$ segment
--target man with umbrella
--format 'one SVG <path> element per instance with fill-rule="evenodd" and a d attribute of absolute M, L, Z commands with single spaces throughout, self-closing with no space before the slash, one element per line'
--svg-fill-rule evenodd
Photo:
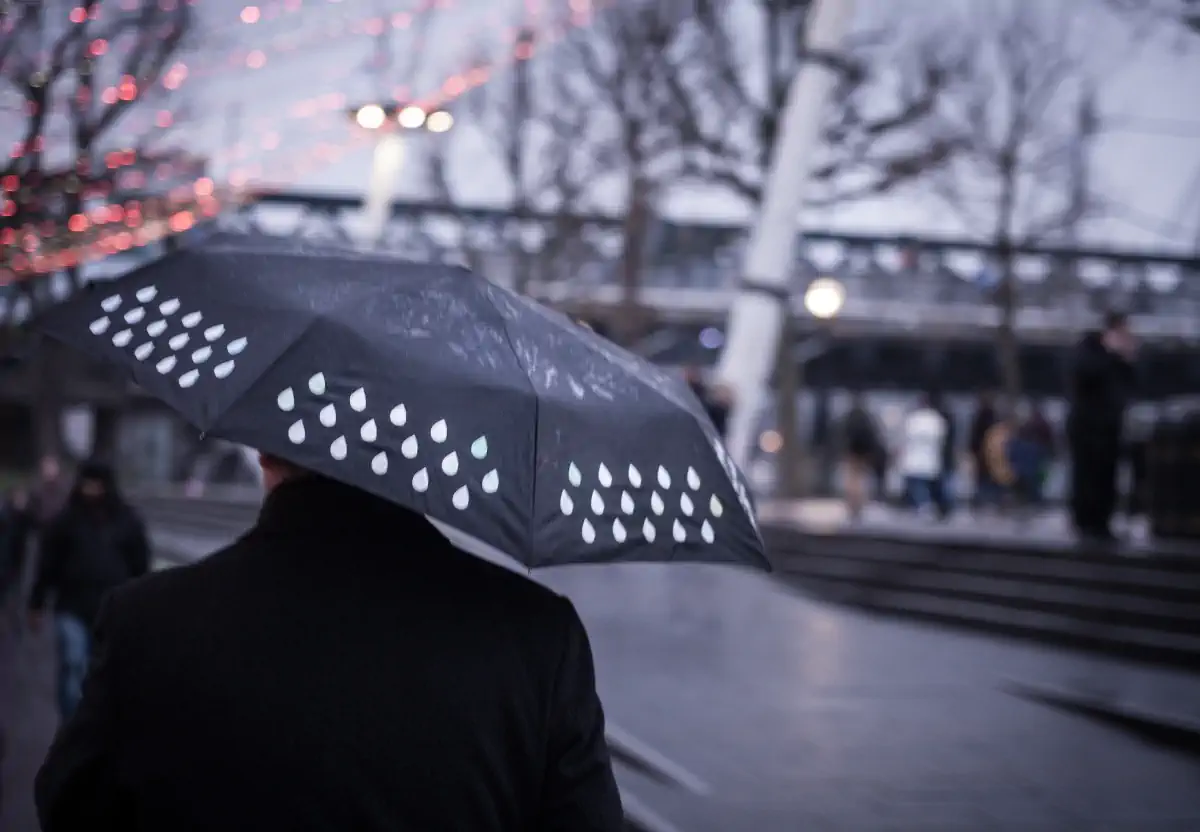
<path fill-rule="evenodd" d="M 126 366 L 137 382 L 209 434 L 259 449 L 267 495 L 256 527 L 234 545 L 192 566 L 156 574 L 114 593 L 98 619 L 94 661 L 78 711 L 59 734 L 36 783 L 44 832 L 103 829 L 545 830 L 615 832 L 623 827 L 587 634 L 571 602 L 532 581 L 452 547 L 427 516 L 510 555 L 527 567 L 608 560 L 709 560 L 767 565 L 744 482 L 683 384 L 526 299 L 451 267 L 406 265 L 381 256 L 214 248 L 173 255 L 106 286 L 107 297 L 83 296 L 47 314 L 42 330 Z"/>

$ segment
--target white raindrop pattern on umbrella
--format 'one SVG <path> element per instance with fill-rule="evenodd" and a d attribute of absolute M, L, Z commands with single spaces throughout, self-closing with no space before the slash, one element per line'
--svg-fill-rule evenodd
<path fill-rule="evenodd" d="M 140 362 L 152 361 L 156 371 L 165 376 L 178 373 L 176 381 L 184 389 L 194 386 L 207 369 L 217 379 L 227 379 L 236 368 L 237 357 L 245 351 L 249 342 L 245 336 L 233 337 L 224 324 L 207 320 L 200 310 L 184 311 L 178 298 L 160 298 L 156 286 L 146 286 L 135 291 L 131 297 L 113 294 L 100 301 L 101 315 L 89 324 L 90 331 L 98 337 L 110 337 L 111 343 L 118 348 L 132 348 L 133 357 Z"/>
<path fill-rule="evenodd" d="M 481 464 L 486 468 L 478 487 L 487 495 L 495 494 L 501 485 L 498 468 L 488 466 L 489 447 L 486 435 L 474 437 L 466 447 L 457 446 L 450 426 L 445 419 L 437 419 L 427 427 L 414 424 L 403 402 L 376 410 L 377 416 L 367 412 L 370 405 L 365 387 L 356 388 L 343 403 L 329 400 L 326 376 L 319 371 L 310 377 L 302 389 L 321 402 L 315 421 L 335 437 L 328 446 L 328 453 L 336 461 L 347 461 L 353 453 L 355 460 L 368 457 L 370 472 L 380 477 L 403 472 L 416 493 L 428 493 L 434 476 L 440 475 L 451 480 L 470 477 L 464 468 Z M 297 446 L 317 440 L 313 435 L 316 427 L 298 414 L 287 430 L 288 440 Z M 287 387 L 276 396 L 277 407 L 284 413 L 294 413 L 300 405 L 295 388 Z M 469 508 L 472 489 L 466 481 L 453 490 L 451 502 L 458 511 Z"/>
<path fill-rule="evenodd" d="M 756 531 L 759 531 L 756 515 L 749 498 L 746 486 L 732 458 L 719 440 L 711 440 L 713 449 L 735 492 L 740 505 Z"/>
<path fill-rule="evenodd" d="M 649 543 L 667 536 L 676 543 L 697 542 L 712 544 L 716 539 L 715 525 L 726 509 L 716 494 L 704 489 L 700 474 L 691 466 L 675 473 L 660 465 L 643 469 L 634 464 L 612 468 L 603 463 L 587 475 L 575 462 L 569 462 L 567 472 L 567 486 L 562 489 L 559 498 L 559 510 L 565 517 L 577 519 L 580 536 L 586 544 L 593 544 L 603 536 L 619 544 L 637 536 Z"/>

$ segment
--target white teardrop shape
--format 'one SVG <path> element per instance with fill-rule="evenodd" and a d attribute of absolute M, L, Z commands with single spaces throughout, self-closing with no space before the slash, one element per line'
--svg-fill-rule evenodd
<path fill-rule="evenodd" d="M 110 323 L 109 317 L 105 316 L 91 322 L 89 326 L 90 331 L 95 335 L 101 335 L 105 333 L 109 327 Z"/>
<path fill-rule="evenodd" d="M 442 459 L 441 467 L 445 475 L 450 476 L 456 475 L 459 469 L 459 461 L 456 452 L 453 451 Z"/>
<path fill-rule="evenodd" d="M 395 426 L 399 427 L 406 425 L 407 416 L 406 409 L 403 404 L 399 404 L 390 411 L 389 418 L 390 422 Z"/>
<path fill-rule="evenodd" d="M 452 497 L 452 503 L 454 507 L 460 510 L 466 509 L 469 504 L 469 492 L 467 486 L 464 485 L 455 491 Z"/>
<path fill-rule="evenodd" d="M 580 471 L 576 465 L 573 462 L 569 464 L 568 473 L 568 479 L 571 484 L 576 487 L 580 486 L 582 481 L 582 476 Z"/>
<path fill-rule="evenodd" d="M 156 366 L 156 368 L 160 374 L 167 374 L 173 369 L 176 363 L 176 358 L 173 356 L 167 356 L 159 361 Z"/>
<path fill-rule="evenodd" d="M 343 460 L 346 458 L 348 449 L 344 436 L 339 436 L 331 443 L 330 450 L 331 456 L 336 460 Z"/>
<path fill-rule="evenodd" d="M 180 301 L 177 299 L 170 299 L 160 304 L 159 309 L 161 315 L 168 316 L 175 314 L 180 307 Z"/>
<path fill-rule="evenodd" d="M 481 436 L 472 443 L 470 450 L 473 457 L 481 460 L 486 457 L 488 450 L 488 444 L 485 436 Z"/>
<path fill-rule="evenodd" d="M 124 320 L 129 324 L 136 324 L 142 320 L 145 316 L 145 310 L 141 307 L 135 307 L 127 311 L 124 316 Z"/>
<path fill-rule="evenodd" d="M 210 358 L 212 353 L 212 348 L 208 346 L 203 346 L 192 353 L 191 359 L 192 358 L 194 364 L 202 364 Z"/>
<path fill-rule="evenodd" d="M 133 337 L 133 332 L 129 329 L 123 329 L 115 334 L 112 338 L 112 342 L 115 346 L 123 348 L 129 344 Z"/>
<path fill-rule="evenodd" d="M 584 542 L 590 544 L 594 542 L 596 538 L 595 530 L 589 520 L 585 519 L 582 524 L 582 538 Z"/>
<path fill-rule="evenodd" d="M 190 329 L 196 326 L 203 320 L 203 316 L 201 312 L 198 311 L 185 314 L 181 319 L 183 326 Z"/>
<path fill-rule="evenodd" d="M 685 516 L 692 516 L 694 509 L 693 502 L 687 493 L 681 493 L 680 500 L 680 506 L 681 510 Z"/>
<path fill-rule="evenodd" d="M 363 412 L 366 407 L 366 399 L 365 390 L 360 387 L 351 393 L 349 399 L 349 403 L 352 409 L 356 412 Z"/>
<path fill-rule="evenodd" d="M 288 437 L 291 442 L 295 444 L 300 444 L 304 442 L 306 435 L 304 425 L 302 420 L 298 420 L 289 427 L 288 433 Z"/>
<path fill-rule="evenodd" d="M 483 476 L 481 485 L 484 492 L 490 494 L 497 492 L 499 482 L 497 469 L 493 469 Z"/>
<path fill-rule="evenodd" d="M 653 543 L 656 537 L 656 530 L 652 523 L 647 518 L 643 524 L 642 531 L 644 539 L 648 542 Z"/>
<path fill-rule="evenodd" d="M 663 466 L 659 466 L 657 472 L 657 480 L 660 486 L 665 489 L 670 488 L 671 483 L 671 479 L 668 473 Z"/>
<path fill-rule="evenodd" d="M 414 435 L 409 437 L 402 443 L 401 452 L 405 458 L 410 460 L 415 458 L 418 452 L 418 443 L 417 439 Z"/>
<path fill-rule="evenodd" d="M 613 480 L 611 473 L 604 463 L 601 463 L 598 470 L 598 477 L 600 484 L 604 487 L 611 487 Z"/>
<path fill-rule="evenodd" d="M 154 299 L 157 295 L 157 289 L 153 286 L 147 286 L 137 291 L 135 296 L 140 303 L 148 303 Z"/>
<path fill-rule="evenodd" d="M 448 435 L 448 430 L 445 420 L 439 420 L 431 427 L 430 436 L 434 442 L 441 443 L 445 441 Z"/>
<path fill-rule="evenodd" d="M 633 513 L 635 505 L 631 496 L 628 492 L 623 491 L 620 500 L 620 506 L 623 513 L 629 515 Z"/>
<path fill-rule="evenodd" d="M 686 540 L 686 532 L 677 518 L 673 523 L 672 528 L 672 534 L 675 541 L 681 543 Z"/>
<path fill-rule="evenodd" d="M 199 377 L 199 371 L 195 369 L 191 369 L 181 375 L 178 381 L 180 388 L 188 388 L 194 385 Z"/>
<path fill-rule="evenodd" d="M 713 495 L 710 500 L 709 508 L 714 518 L 718 518 L 722 516 L 723 512 L 723 507 L 721 502 L 716 495 Z"/>
<path fill-rule="evenodd" d="M 642 483 L 642 478 L 640 473 L 636 467 L 631 464 L 627 472 L 630 484 L 635 488 L 640 488 Z"/>
<path fill-rule="evenodd" d="M 372 443 L 376 441 L 378 433 L 376 423 L 374 419 L 370 419 L 363 424 L 360 430 L 360 437 L 365 442 Z"/>
<path fill-rule="evenodd" d="M 137 360 L 142 361 L 144 360 L 153 352 L 154 346 L 152 342 L 147 342 L 138 346 L 134 351 L 134 355 Z"/>
<path fill-rule="evenodd" d="M 326 381 L 323 373 L 318 372 L 308 379 L 308 387 L 311 393 L 315 395 L 324 395 L 326 388 Z"/>
<path fill-rule="evenodd" d="M 651 498 L 651 507 L 654 514 L 660 516 L 663 514 L 665 507 L 664 502 L 657 492 L 653 492 Z"/>
<path fill-rule="evenodd" d="M 248 341 L 246 337 L 241 337 L 230 342 L 227 346 L 227 352 L 233 356 L 239 355 L 246 348 Z"/>
<path fill-rule="evenodd" d="M 698 490 L 701 485 L 700 477 L 693 467 L 689 466 L 686 475 L 688 486 L 693 490 Z"/>
<path fill-rule="evenodd" d="M 612 527 L 614 539 L 619 543 L 621 543 L 625 541 L 627 537 L 626 529 L 619 519 L 615 519 Z"/>
<path fill-rule="evenodd" d="M 382 476 L 386 474 L 388 469 L 388 459 L 386 453 L 381 451 L 372 459 L 371 466 L 372 471 L 377 475 Z"/>
<path fill-rule="evenodd" d="M 563 490 L 560 496 L 560 510 L 563 515 L 572 515 L 574 508 L 574 504 L 571 498 L 565 490 Z"/>
<path fill-rule="evenodd" d="M 428 489 L 429 483 L 429 476 L 426 468 L 421 468 L 414 476 L 412 480 L 412 486 L 415 491 L 422 493 Z"/>
<path fill-rule="evenodd" d="M 232 372 L 235 367 L 235 362 L 232 360 L 228 360 L 217 365 L 213 371 L 215 376 L 222 379 L 228 377 Z"/>
<path fill-rule="evenodd" d="M 603 500 L 597 491 L 593 490 L 590 503 L 593 512 L 598 515 L 602 515 L 604 512 L 604 504 Z"/>
<path fill-rule="evenodd" d="M 713 543 L 715 535 L 712 527 L 707 519 L 703 521 L 701 528 L 701 536 L 705 543 Z"/>
<path fill-rule="evenodd" d="M 167 321 L 159 319 L 149 324 L 146 329 L 148 335 L 153 338 L 159 337 L 167 329 Z"/>
<path fill-rule="evenodd" d="M 122 298 L 118 295 L 112 295 L 102 300 L 101 305 L 102 309 L 107 313 L 111 313 L 117 310 L 120 306 L 122 302 Z"/>
<path fill-rule="evenodd" d="M 186 333 L 181 333 L 172 337 L 168 342 L 168 346 L 173 350 L 180 350 L 187 344 L 191 337 Z"/>
<path fill-rule="evenodd" d="M 277 397 L 277 405 L 281 411 L 288 412 L 294 409 L 295 405 L 295 398 L 293 390 L 289 387 L 282 391 Z"/>
<path fill-rule="evenodd" d="M 319 419 L 322 425 L 326 427 L 331 427 L 335 426 L 337 420 L 336 407 L 331 403 L 324 406 L 319 413 Z"/>
<path fill-rule="evenodd" d="M 203 336 L 210 342 L 215 341 L 224 335 L 225 331 L 225 326 L 222 324 L 218 324 L 206 329 Z"/>

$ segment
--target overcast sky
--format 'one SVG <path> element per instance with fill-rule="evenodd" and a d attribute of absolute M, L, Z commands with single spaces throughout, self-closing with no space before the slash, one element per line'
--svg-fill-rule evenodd
<path fill-rule="evenodd" d="M 393 86 L 367 69 L 377 41 L 369 34 L 371 18 L 385 18 L 393 25 L 408 11 L 416 21 L 425 6 L 441 4 L 420 51 L 413 42 L 414 22 L 395 29 L 391 76 L 397 78 L 418 50 L 421 57 L 412 83 L 420 94 L 434 88 L 482 54 L 502 52 L 506 28 L 540 3 L 563 5 L 567 0 L 390 0 L 277 0 L 261 3 L 262 17 L 250 25 L 239 20 L 244 3 L 239 0 L 207 0 L 202 4 L 206 32 L 203 52 L 188 58 L 191 119 L 177 138 L 199 153 L 213 155 L 217 170 L 260 164 L 263 177 L 304 190 L 346 193 L 362 188 L 370 168 L 370 149 L 353 141 L 354 132 L 342 109 L 348 103 L 372 97 Z M 1134 46 L 1126 23 L 1096 9 L 1100 0 L 1024 0 L 1039 5 L 1062 3 L 1084 11 L 1089 55 L 1102 79 L 1102 110 L 1123 125 L 1104 139 L 1097 152 L 1104 193 L 1121 207 L 1122 217 L 1094 224 L 1087 233 L 1094 240 L 1129 246 L 1181 246 L 1192 242 L 1200 221 L 1200 98 L 1195 92 L 1200 73 L 1200 37 L 1186 49 L 1165 38 L 1153 38 Z M 874 232 L 968 232 L 928 194 L 910 191 L 804 218 L 811 227 Z M 498 203 L 506 199 L 506 178 L 485 152 L 486 143 L 469 124 L 454 132 L 453 184 L 464 202 Z M 748 209 L 723 193 L 679 188 L 664 204 L 671 215 L 713 221 L 744 221 Z M 900 11 L 909 25 L 920 29 L 931 5 L 923 0 L 858 0 L 858 27 L 869 27 Z M 230 163 L 225 150 L 234 137 L 244 145 L 243 159 Z M 131 133 L 142 129 L 152 110 L 131 117 L 125 126 Z M 989 0 L 942 0 L 941 12 L 957 3 L 962 10 Z M 266 65 L 254 70 L 246 67 L 253 49 L 260 48 Z M 400 186 L 401 196 L 420 196 L 408 175 Z"/>

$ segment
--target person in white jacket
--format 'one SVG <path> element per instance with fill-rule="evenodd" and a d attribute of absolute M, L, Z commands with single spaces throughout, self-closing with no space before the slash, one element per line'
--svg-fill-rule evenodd
<path fill-rule="evenodd" d="M 943 472 L 943 448 L 946 435 L 949 428 L 945 418 L 934 408 L 930 397 L 924 395 L 919 406 L 907 416 L 904 422 L 899 466 L 905 480 L 906 493 L 910 502 L 922 513 L 932 513 L 934 489 Z"/>

